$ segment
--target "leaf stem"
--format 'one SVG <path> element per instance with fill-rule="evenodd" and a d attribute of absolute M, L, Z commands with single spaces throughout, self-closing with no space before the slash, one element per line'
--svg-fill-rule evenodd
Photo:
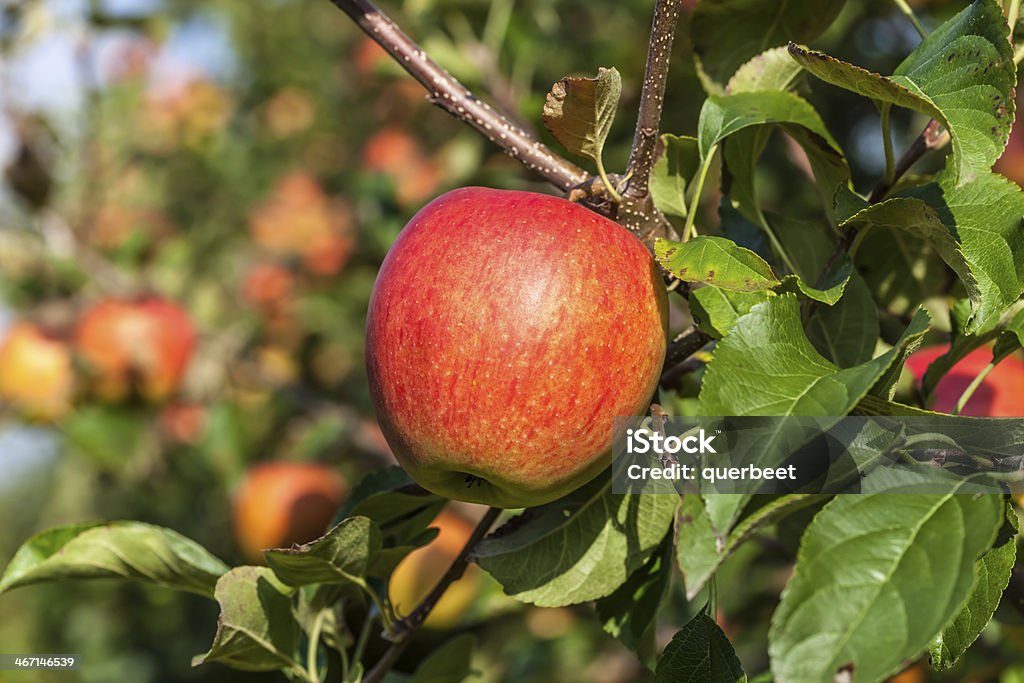
<path fill-rule="evenodd" d="M 682 237 L 682 242 L 687 242 L 695 233 L 695 221 L 707 176 L 712 162 L 719 146 L 716 144 L 711 147 L 708 152 L 700 167 L 687 215 Z"/>
<path fill-rule="evenodd" d="M 1012 45 L 1014 41 L 1014 34 L 1020 13 L 1021 0 L 1010 0 L 1007 10 L 1007 22 L 1010 28 L 1010 39 Z"/>
<path fill-rule="evenodd" d="M 371 630 L 373 624 L 376 620 L 378 614 L 372 613 L 367 616 L 362 626 L 359 637 L 352 654 L 351 661 L 357 664 L 361 661 L 365 648 L 368 643 Z"/>
<path fill-rule="evenodd" d="M 309 636 L 309 641 L 307 649 L 307 659 L 306 663 L 309 680 L 319 683 L 320 679 L 319 666 L 318 668 L 317 657 L 322 630 L 328 611 L 327 609 L 323 609 L 318 613 L 314 622 L 312 630 Z"/>
<path fill-rule="evenodd" d="M 534 171 L 562 190 L 567 191 L 585 181 L 588 175 L 582 169 L 556 154 L 545 145 L 480 99 L 435 62 L 388 17 L 369 0 L 329 0 L 344 12 L 372 39 L 391 55 L 395 61 L 425 87 L 431 102 L 475 129 L 530 170 Z"/>
<path fill-rule="evenodd" d="M 636 199 L 646 197 L 649 191 L 648 183 L 654 160 L 674 37 L 680 14 L 681 3 L 677 0 L 657 0 L 653 17 L 646 65 L 634 138 L 626 173 L 631 178 L 625 191 L 626 196 Z"/>
<path fill-rule="evenodd" d="M 906 0 L 893 0 L 895 4 L 899 9 L 907 18 L 913 26 L 921 38 L 923 39 L 927 36 L 926 32 Z"/>
<path fill-rule="evenodd" d="M 607 175 L 601 155 L 598 155 L 595 161 L 599 177 L 600 177 L 606 191 L 613 199 L 617 203 L 622 203 L 622 197 L 611 182 Z"/>
<path fill-rule="evenodd" d="M 391 669 L 450 585 L 460 578 L 468 565 L 470 553 L 475 546 L 488 532 L 502 513 L 502 509 L 491 507 L 485 514 L 478 524 L 460 552 L 433 590 L 428 594 L 412 613 L 395 624 L 393 629 L 387 635 L 392 640 L 392 644 L 370 672 L 363 678 L 363 683 L 380 683 Z"/>
<path fill-rule="evenodd" d="M 996 364 L 994 360 L 988 364 L 972 381 L 960 396 L 955 407 L 952 412 L 953 415 L 959 415 L 971 398 L 975 392 L 980 386 L 988 375 L 995 367 Z"/>
<path fill-rule="evenodd" d="M 891 103 L 884 102 L 879 105 L 881 120 L 881 128 L 885 159 L 885 168 L 884 183 L 890 187 L 894 185 L 896 169 L 891 131 Z"/>

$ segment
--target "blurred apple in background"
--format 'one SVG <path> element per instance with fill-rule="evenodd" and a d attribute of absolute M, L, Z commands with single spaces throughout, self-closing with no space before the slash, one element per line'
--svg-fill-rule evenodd
<path fill-rule="evenodd" d="M 960 413 L 964 415 L 987 417 L 1013 417 L 1024 416 L 1024 363 L 1015 355 L 1004 359 L 991 371 L 974 393 Z M 953 411 L 961 395 L 974 379 L 992 361 L 992 350 L 986 347 L 974 350 L 953 367 L 937 385 L 929 408 L 938 412 L 949 413 Z M 919 387 L 929 365 L 948 350 L 948 344 L 925 348 L 911 355 L 906 363 Z"/>
<path fill-rule="evenodd" d="M 394 571 L 389 582 L 388 594 L 392 605 L 400 617 L 407 616 L 437 584 L 460 552 L 472 533 L 474 525 L 456 513 L 446 510 L 441 512 L 430 526 L 439 528 L 439 534 L 430 544 L 414 551 L 403 560 Z M 431 612 L 424 625 L 429 628 L 448 629 L 459 621 L 479 594 L 482 586 L 481 570 L 475 564 L 470 564 L 462 577 L 451 585 Z"/>
<path fill-rule="evenodd" d="M 273 461 L 253 466 L 246 474 L 233 499 L 233 513 L 236 539 L 245 556 L 253 561 L 261 561 L 264 549 L 285 547 L 309 542 L 322 536 L 345 499 L 348 489 L 347 482 L 335 469 L 322 464 L 285 461 Z"/>
<path fill-rule="evenodd" d="M 101 399 L 114 402 L 124 400 L 136 394 L 150 401 L 161 402 L 173 395 L 179 387 L 195 347 L 196 333 L 186 313 L 177 303 L 155 297 L 138 300 L 106 299 L 88 310 L 78 323 L 74 335 L 75 350 L 82 362 L 91 390 Z"/>
<path fill-rule="evenodd" d="M 71 352 L 67 343 L 48 334 L 32 323 L 22 322 L 11 328 L 0 345 L 0 399 L 14 408 L 29 419 L 52 421 L 60 419 L 70 410 L 74 389 L 74 376 Z"/>
<path fill-rule="evenodd" d="M 438 165 L 425 154 L 418 141 L 408 133 L 398 128 L 387 128 L 379 131 L 369 138 L 363 152 L 363 165 L 368 171 L 386 176 L 393 182 L 396 201 L 402 206 L 409 207 L 418 205 L 434 194 L 440 184 L 441 174 Z"/>
<path fill-rule="evenodd" d="M 254 207 L 249 216 L 250 233 L 258 246 L 270 254 L 281 257 L 298 257 L 309 272 L 319 275 L 332 275 L 340 271 L 347 262 L 355 248 L 351 207 L 342 200 L 329 197 L 313 175 L 304 171 L 293 171 L 281 177 L 272 190 L 269 198 Z"/>

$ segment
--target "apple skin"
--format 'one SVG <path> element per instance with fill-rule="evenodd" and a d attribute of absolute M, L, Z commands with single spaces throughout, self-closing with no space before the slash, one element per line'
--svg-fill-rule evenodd
<path fill-rule="evenodd" d="M 429 526 L 438 528 L 438 536 L 429 544 L 413 551 L 401 561 L 389 578 L 388 595 L 392 605 L 400 616 L 406 616 L 414 610 L 437 584 L 459 554 L 474 530 L 474 525 L 459 515 L 448 511 L 442 511 Z M 483 582 L 482 570 L 475 564 L 469 564 L 461 578 L 452 583 L 430 613 L 424 624 L 425 628 L 446 629 L 456 625 L 480 593 Z"/>
<path fill-rule="evenodd" d="M 444 497 L 507 508 L 534 506 L 556 500 L 583 485 L 609 465 L 613 417 L 643 414 L 656 388 L 666 351 L 667 294 L 651 255 L 636 237 L 610 220 L 561 198 L 524 192 L 465 187 L 440 196 L 410 220 L 383 262 L 369 304 L 366 345 L 369 387 L 381 428 L 398 461 L 420 485 Z"/>
<path fill-rule="evenodd" d="M 74 390 L 74 375 L 71 351 L 65 342 L 48 335 L 33 323 L 23 322 L 12 326 L 0 344 L 0 399 L 12 406 L 29 419 L 45 421 L 55 421 L 65 416 L 71 409 Z"/>
<path fill-rule="evenodd" d="M 236 539 L 245 556 L 253 561 L 260 561 L 266 549 L 288 547 L 313 541 L 324 534 L 334 516 L 343 503 L 348 491 L 347 483 L 337 471 L 323 464 L 285 461 L 273 461 L 255 465 L 248 470 L 233 499 L 233 516 Z"/>
<path fill-rule="evenodd" d="M 976 390 L 961 412 L 962 415 L 981 417 L 1013 417 L 1024 416 L 1024 363 L 1016 356 L 1008 356 L 993 369 Z M 963 392 L 973 380 L 992 360 L 992 348 L 984 347 L 973 351 L 960 361 L 944 376 L 935 389 L 930 409 L 945 413 L 952 411 Z M 948 350 L 948 345 L 938 345 L 919 350 L 908 358 L 907 367 L 920 384 L 929 365 Z"/>
<path fill-rule="evenodd" d="M 74 335 L 75 348 L 91 380 L 91 388 L 100 399 L 113 402 L 125 400 L 135 392 L 151 402 L 161 402 L 170 397 L 179 387 L 194 349 L 196 338 L 194 329 L 185 311 L 175 303 L 161 298 L 152 297 L 136 301 L 113 299 L 104 300 L 85 313 L 76 327 Z"/>

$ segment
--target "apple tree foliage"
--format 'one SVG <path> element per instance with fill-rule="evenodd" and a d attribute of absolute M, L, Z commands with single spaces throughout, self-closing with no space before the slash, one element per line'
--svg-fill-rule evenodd
<path fill-rule="evenodd" d="M 649 185 L 654 202 L 679 235 L 651 243 L 659 264 L 673 276 L 700 333 L 708 338 L 694 388 L 665 387 L 658 401 L 667 408 L 710 415 L 877 415 L 922 412 L 893 400 L 903 362 L 929 332 L 947 324 L 952 344 L 924 378 L 926 393 L 966 353 L 994 340 L 996 363 L 1021 347 L 1024 325 L 1017 303 L 1024 292 L 1024 192 L 991 169 L 1006 146 L 1015 115 L 1016 50 L 1004 7 L 996 0 L 977 0 L 931 31 L 890 73 L 878 73 L 810 47 L 842 15 L 845 1 L 701 0 L 687 22 L 705 98 L 695 130 L 676 130 L 665 120 Z M 517 601 L 541 607 L 589 606 L 603 629 L 636 654 L 654 681 L 821 683 L 882 681 L 923 657 L 937 672 L 951 668 L 991 624 L 1015 567 L 1019 525 L 1014 507 L 1002 498 L 891 492 L 906 485 L 892 472 L 874 472 L 858 496 L 646 496 L 614 494 L 604 475 L 557 502 L 505 516 L 495 530 L 465 551 Z M 457 681 L 472 677 L 472 636 L 456 636 L 406 676 L 367 658 L 367 643 L 379 636 L 400 647 L 417 627 L 395 614 L 387 598 L 387 577 L 404 556 L 434 539 L 429 523 L 445 503 L 393 469 L 373 475 L 356 487 L 332 529 L 307 546 L 266 551 L 266 566 L 229 567 L 196 543 L 172 531 L 138 522 L 56 527 L 24 543 L 0 579 L 0 593 L 35 583 L 95 578 L 132 580 L 199 594 L 217 602 L 221 611 L 212 645 L 194 663 L 217 662 L 248 671 L 281 670 L 294 680 L 319 681 L 329 654 L 342 662 L 338 680 Z M 746 671 L 714 609 L 719 595 L 738 590 L 756 538 L 791 550 L 796 558 L 764 636 L 768 671 Z M 591 159 L 609 189 L 622 177 L 606 174 L 602 153 L 624 85 L 617 69 L 600 67 L 597 78 L 567 77 L 554 85 L 542 112 L 548 130 L 569 152 Z M 812 101 L 825 88 L 874 103 L 881 115 L 886 171 L 871 193 L 854 185 L 844 149 Z M 811 216 L 770 214 L 761 204 L 759 168 L 774 136 L 782 136 L 818 191 L 820 205 Z M 942 169 L 914 176 L 899 166 L 890 139 L 890 121 L 897 110 L 930 127 L 929 150 L 949 143 Z M 690 617 L 667 639 L 658 631 L 673 585 L 682 586 Z M 720 178 L 717 222 L 697 216 L 703 193 Z M 939 269 L 950 277 L 926 277 Z"/>

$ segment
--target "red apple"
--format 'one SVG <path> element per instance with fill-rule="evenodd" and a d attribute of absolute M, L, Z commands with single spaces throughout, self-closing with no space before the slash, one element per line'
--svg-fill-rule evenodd
<path fill-rule="evenodd" d="M 1024 363 L 1016 356 L 1010 356 L 1003 360 L 992 370 L 975 391 L 961 412 L 964 415 L 990 417 L 1013 417 L 1024 416 Z M 954 410 L 961 395 L 974 379 L 992 361 L 992 350 L 988 348 L 979 348 L 967 355 L 946 374 L 935 388 L 930 408 L 939 412 L 949 413 Z M 948 350 L 948 345 L 940 345 L 923 349 L 911 355 L 907 362 L 907 367 L 920 383 L 929 365 Z"/>
<path fill-rule="evenodd" d="M 276 461 L 256 465 L 247 472 L 233 499 L 233 511 L 236 539 L 248 559 L 259 561 L 264 549 L 285 547 L 309 542 L 323 535 L 347 494 L 347 484 L 340 474 L 330 467 L 321 464 L 283 461 Z"/>
<path fill-rule="evenodd" d="M 563 199 L 534 193 L 467 188 L 448 192 L 425 207 L 406 226 L 383 263 L 369 304 L 366 347 L 370 390 L 381 427 L 399 462 L 427 489 L 447 497 L 507 508 L 538 505 L 561 497 L 592 479 L 609 464 L 613 417 L 644 414 L 658 382 L 666 347 L 667 307 L 665 288 L 650 253 L 636 237 L 610 220 Z"/>
<path fill-rule="evenodd" d="M 158 402 L 169 398 L 179 387 L 195 345 L 195 332 L 185 311 L 175 303 L 155 297 L 136 301 L 109 299 L 98 303 L 82 317 L 75 331 L 75 347 L 91 380 L 92 389 L 101 399 L 120 402 L 136 392 L 147 400 Z"/>
<path fill-rule="evenodd" d="M 64 341 L 50 336 L 34 324 L 23 322 L 11 328 L 0 345 L 0 400 L 9 404 L 28 418 L 49 421 L 60 419 L 70 410 L 74 387 L 74 375 L 70 349 Z"/>

